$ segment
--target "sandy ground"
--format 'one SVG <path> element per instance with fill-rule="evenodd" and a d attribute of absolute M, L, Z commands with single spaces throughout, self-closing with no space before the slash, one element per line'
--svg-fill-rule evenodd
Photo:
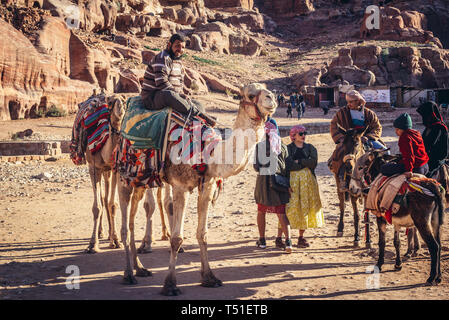
<path fill-rule="evenodd" d="M 225 181 L 224 190 L 217 204 L 209 209 L 209 260 L 216 276 L 222 280 L 224 285 L 218 288 L 204 288 L 200 286 L 200 255 L 195 235 L 196 225 L 196 190 L 190 197 L 185 220 L 185 253 L 179 254 L 177 266 L 177 281 L 183 295 L 176 297 L 166 297 L 159 294 L 168 271 L 169 248 L 168 242 L 159 240 L 161 235 L 159 212 L 155 211 L 153 253 L 140 255 L 141 262 L 154 273 L 152 277 L 138 279 L 138 284 L 133 286 L 122 285 L 122 278 L 125 262 L 123 249 L 109 249 L 107 240 L 102 240 L 100 246 L 105 251 L 94 255 L 82 253 L 88 244 L 92 229 L 92 216 L 91 209 L 93 197 L 86 167 L 75 167 L 68 158 L 54 162 L 0 163 L 3 175 L 0 193 L 0 299 L 144 299 L 148 300 L 269 299 L 443 299 L 449 298 L 448 227 L 443 225 L 442 258 L 443 282 L 437 287 L 422 286 L 428 276 L 430 261 L 426 248 L 422 249 L 419 256 L 404 262 L 402 271 L 394 272 L 393 227 L 388 225 L 385 265 L 381 274 L 374 276 L 365 272 L 377 260 L 377 232 L 375 224 L 371 225 L 374 251 L 352 247 L 353 229 L 352 209 L 347 205 L 344 237 L 337 238 L 338 202 L 334 180 L 325 164 L 334 147 L 329 134 L 317 134 L 306 137 L 319 150 L 319 164 L 316 172 L 322 196 L 326 224 L 323 228 L 307 230 L 305 235 L 312 246 L 306 249 L 295 248 L 290 256 L 274 246 L 278 218 L 267 216 L 267 248 L 263 250 L 254 246 L 258 236 L 256 221 L 256 207 L 253 196 L 256 174 L 250 165 L 244 172 Z M 45 136 L 70 137 L 73 116 L 60 119 L 22 120 L 10 122 L 0 122 L 0 140 L 8 139 L 8 133 L 31 128 Z M 67 276 L 73 275 L 71 266 L 78 268 L 80 275 L 79 289 L 69 290 L 66 285 Z M 136 238 L 140 239 L 144 236 L 145 217 L 144 210 L 140 207 L 136 223 Z M 49 171 L 58 179 L 38 180 L 19 178 L 18 175 L 35 175 Z M 383 138 L 396 151 L 396 138 L 391 127 L 385 127 Z M 228 113 L 220 113 L 220 121 L 230 125 L 236 111 L 231 107 Z M 319 110 L 314 110 L 301 123 L 314 122 L 323 118 Z M 283 117 L 279 110 L 278 123 L 285 125 L 298 122 Z M 403 254 L 406 250 L 405 230 L 401 236 Z M 293 230 L 293 244 L 297 242 L 298 230 Z M 120 228 L 121 220 L 119 215 L 115 225 Z M 107 229 L 107 222 L 104 218 L 103 225 Z"/>

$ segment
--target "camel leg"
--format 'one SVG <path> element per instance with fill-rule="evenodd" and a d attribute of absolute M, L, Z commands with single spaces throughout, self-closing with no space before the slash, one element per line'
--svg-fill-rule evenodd
<path fill-rule="evenodd" d="M 411 228 L 407 228 L 407 251 L 405 255 L 404 254 L 404 258 L 408 259 L 414 255 L 413 250 L 414 252 L 415 241 L 417 234 L 416 228 L 412 227 Z"/>
<path fill-rule="evenodd" d="M 109 228 L 109 247 L 114 249 L 115 248 L 120 248 L 120 243 L 116 231 L 115 224 L 115 220 L 116 210 L 117 206 L 115 202 L 115 196 L 117 180 L 117 174 L 110 171 L 103 172 L 103 177 L 105 184 L 105 188 L 104 201 L 108 220 Z"/>
<path fill-rule="evenodd" d="M 94 224 L 93 231 L 90 242 L 88 248 L 84 251 L 87 253 L 93 253 L 102 252 L 99 248 L 99 228 L 101 224 L 102 200 L 100 195 L 101 193 L 101 174 L 102 176 L 101 170 L 92 166 L 89 166 L 89 174 L 91 178 L 94 196 L 94 201 L 92 207 L 92 211 L 94 220 Z"/>
<path fill-rule="evenodd" d="M 385 245 L 386 226 L 386 222 L 384 218 L 380 217 L 377 217 L 377 221 L 379 238 L 379 243 L 378 241 L 379 248 L 379 252 L 378 261 L 376 265 L 378 268 L 380 273 L 382 267 L 384 263 Z"/>
<path fill-rule="evenodd" d="M 186 204 L 188 200 L 189 196 L 189 192 L 181 188 L 173 187 L 173 200 L 172 204 L 173 208 L 173 220 L 171 226 L 171 235 L 170 239 L 171 249 L 169 267 L 169 273 L 165 279 L 164 286 L 161 292 L 161 294 L 168 296 L 175 296 L 180 294 L 182 292 L 177 288 L 176 281 L 176 277 L 175 270 L 177 259 L 178 251 L 182 244 L 183 240 L 183 235 L 184 219 Z"/>
<path fill-rule="evenodd" d="M 394 237 L 394 244 L 396 251 L 396 256 L 395 267 L 394 265 L 395 270 L 400 271 L 402 268 L 402 264 L 400 252 L 400 227 L 396 228 L 395 226 Z"/>
<path fill-rule="evenodd" d="M 146 213 L 146 226 L 145 235 L 142 241 L 141 245 L 138 250 L 138 253 L 148 253 L 152 252 L 152 243 L 153 221 L 153 214 L 155 209 L 154 190 L 151 188 L 146 191 L 146 196 L 144 204 L 144 208 Z"/>
<path fill-rule="evenodd" d="M 359 233 L 359 222 L 360 218 L 357 205 L 357 198 L 351 196 L 351 201 L 353 209 L 354 225 L 354 231 L 355 229 L 354 238 L 354 247 L 359 247 L 360 238 Z"/>
<path fill-rule="evenodd" d="M 157 204 L 159 209 L 161 221 L 162 229 L 162 235 L 161 240 L 167 240 L 169 239 L 169 235 L 165 221 L 164 210 L 162 200 L 162 190 L 163 188 L 162 187 L 157 189 Z"/>
<path fill-rule="evenodd" d="M 212 199 L 214 180 L 204 183 L 203 187 L 201 192 L 199 192 L 197 207 L 198 207 L 198 214 L 197 239 L 199 244 L 201 256 L 201 274 L 202 280 L 201 285 L 205 287 L 217 287 L 222 286 L 222 281 L 215 277 L 210 268 L 207 251 L 207 232 L 208 208 L 210 203 Z"/>
<path fill-rule="evenodd" d="M 130 248 L 131 248 L 132 260 L 134 264 L 134 268 L 136 271 L 136 276 L 146 277 L 152 275 L 151 271 L 147 270 L 141 263 L 138 257 L 135 242 L 135 217 L 138 210 L 138 206 L 144 195 L 145 191 L 144 187 L 134 188 L 134 190 L 131 199 L 131 205 L 129 218 Z"/>

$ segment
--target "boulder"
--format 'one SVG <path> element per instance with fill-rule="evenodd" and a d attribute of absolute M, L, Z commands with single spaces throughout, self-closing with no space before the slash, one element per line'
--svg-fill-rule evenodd
<path fill-rule="evenodd" d="M 248 12 L 241 14 L 233 15 L 225 19 L 223 22 L 229 25 L 229 24 L 239 29 L 243 29 L 248 30 L 255 32 L 263 32 L 265 29 L 265 21 L 263 15 L 259 13 L 255 12 Z"/>
<path fill-rule="evenodd" d="M 115 86 L 114 91 L 116 93 L 140 93 L 141 87 L 140 78 L 143 78 L 143 72 L 140 70 L 123 69 L 125 70 L 120 70 L 119 75 L 119 79 Z"/>
<path fill-rule="evenodd" d="M 351 49 L 345 48 L 341 48 L 343 49 L 339 49 L 337 57 L 333 59 L 330 65 L 330 67 L 339 66 L 351 66 L 353 65 L 353 61 L 351 57 Z"/>
<path fill-rule="evenodd" d="M 376 80 L 374 73 L 370 71 L 361 69 L 356 66 L 338 66 L 331 68 L 329 68 L 328 72 L 322 76 L 321 81 L 327 84 L 329 84 L 338 80 L 344 81 L 346 80 L 349 84 L 353 84 L 365 86 L 371 86 L 375 84 Z"/>
<path fill-rule="evenodd" d="M 209 91 L 208 87 L 206 82 L 199 72 L 189 68 L 185 68 L 185 72 L 184 83 L 186 87 L 194 93 L 208 93 Z"/>
<path fill-rule="evenodd" d="M 229 34 L 229 50 L 231 54 L 239 54 L 251 56 L 258 56 L 260 53 L 262 48 L 262 44 L 258 41 L 247 35 L 237 34 Z"/>
<path fill-rule="evenodd" d="M 142 63 L 147 64 L 149 64 L 154 57 L 155 56 L 159 53 L 158 52 L 151 50 L 145 50 L 141 52 L 142 56 Z"/>
<path fill-rule="evenodd" d="M 204 51 L 201 39 L 197 34 L 193 34 L 191 37 L 189 48 L 196 51 Z"/>
<path fill-rule="evenodd" d="M 91 84 L 84 82 L 70 79 L 62 72 L 58 68 L 53 56 L 39 52 L 24 35 L 9 24 L 0 19 L 0 35 L 9 41 L 0 41 L 0 73 L 2 77 L 0 84 L 0 120 L 27 118 L 39 109 L 45 110 L 54 105 L 67 112 L 75 112 L 78 104 L 91 95 L 93 88 Z"/>
<path fill-rule="evenodd" d="M 322 84 L 320 80 L 323 74 L 327 72 L 327 69 L 323 68 L 324 69 L 318 68 L 313 68 L 311 69 L 310 69 L 305 72 L 299 73 L 293 76 L 293 81 L 296 87 L 298 88 L 302 88 L 305 86 L 321 86 Z"/>
<path fill-rule="evenodd" d="M 273 16 L 288 16 L 303 15 L 307 15 L 314 11 L 313 1 L 309 0 L 274 0 L 270 1 L 264 1 L 263 12 Z"/>
<path fill-rule="evenodd" d="M 240 92 L 239 88 L 238 88 L 224 80 L 210 74 L 200 72 L 201 77 L 205 80 L 210 90 L 220 92 L 222 93 L 226 93 L 230 92 L 230 93 L 239 95 L 241 93 Z"/>

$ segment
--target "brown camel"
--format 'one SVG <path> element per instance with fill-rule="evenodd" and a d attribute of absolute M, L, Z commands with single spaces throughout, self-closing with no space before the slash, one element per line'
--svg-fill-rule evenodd
<path fill-rule="evenodd" d="M 93 189 L 94 197 L 94 202 L 92 208 L 94 223 L 93 231 L 89 245 L 85 252 L 92 253 L 102 252 L 99 248 L 99 240 L 102 236 L 102 223 L 103 207 L 106 211 L 109 225 L 109 239 L 111 248 L 121 248 L 116 232 L 115 225 L 115 212 L 117 205 L 115 201 L 115 196 L 117 181 L 117 174 L 112 170 L 113 162 L 113 152 L 117 144 L 120 130 L 121 122 L 125 112 L 125 102 L 120 96 L 111 96 L 106 99 L 108 105 L 110 109 L 109 124 L 109 137 L 103 147 L 93 155 L 88 149 L 85 154 Z M 104 193 L 101 186 L 102 177 L 104 182 Z"/>
<path fill-rule="evenodd" d="M 207 218 L 208 208 L 217 187 L 216 181 L 220 178 L 224 179 L 230 176 L 235 175 L 244 170 L 251 158 L 256 144 L 261 140 L 264 134 L 264 125 L 268 116 L 274 113 L 277 107 L 275 96 L 261 84 L 256 83 L 245 86 L 241 89 L 242 98 L 231 136 L 216 146 L 203 180 L 190 164 L 174 164 L 168 156 L 164 170 L 164 179 L 172 188 L 173 197 L 172 206 L 167 205 L 170 224 L 170 236 L 171 251 L 169 263 L 169 272 L 167 276 L 161 293 L 165 295 L 178 295 L 181 291 L 177 288 L 175 270 L 178 251 L 183 241 L 183 236 L 185 209 L 190 193 L 194 188 L 199 187 L 197 203 L 198 216 L 197 237 L 201 254 L 201 285 L 207 287 L 214 287 L 221 286 L 222 282 L 213 273 L 209 264 L 207 252 Z M 145 192 L 145 187 L 130 187 L 121 178 L 118 183 L 118 188 L 122 218 L 122 227 L 121 231 L 126 257 L 126 269 L 124 273 L 124 280 L 128 285 L 137 283 L 133 273 L 134 268 L 137 276 L 150 276 L 151 272 L 144 268 L 137 256 L 134 235 L 134 221 L 139 203 Z M 167 155 L 170 149 L 169 145 Z"/>

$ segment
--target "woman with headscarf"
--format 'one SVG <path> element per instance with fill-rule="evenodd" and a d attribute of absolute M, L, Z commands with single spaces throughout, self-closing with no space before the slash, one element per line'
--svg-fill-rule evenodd
<path fill-rule="evenodd" d="M 286 145 L 282 143 L 276 123 L 273 119 L 268 119 L 265 125 L 265 139 L 256 145 L 254 169 L 258 172 L 254 194 L 258 209 L 257 221 L 259 233 L 259 239 L 255 244 L 260 248 L 266 248 L 265 230 L 266 224 L 266 213 L 272 213 L 277 214 L 282 231 L 286 237 L 285 245 L 280 237 L 276 238 L 276 247 L 284 248 L 286 253 L 292 253 L 292 246 L 290 236 L 290 228 L 285 209 L 289 199 L 289 190 L 288 185 L 282 185 L 276 184 L 275 174 L 287 179 L 287 174 L 285 164 L 285 160 L 287 156 L 287 150 Z"/>
<path fill-rule="evenodd" d="M 426 151 L 429 157 L 428 167 L 430 176 L 434 170 L 438 168 L 441 162 L 448 158 L 448 131 L 447 127 L 443 121 L 437 105 L 432 101 L 421 104 L 416 111 L 421 115 L 425 128 L 422 135 Z"/>
<path fill-rule="evenodd" d="M 310 246 L 304 237 L 305 230 L 311 228 L 318 228 L 324 226 L 324 220 L 318 185 L 314 171 L 318 162 L 318 156 L 316 148 L 312 145 L 305 142 L 307 133 L 305 127 L 301 125 L 296 125 L 291 129 L 290 134 L 291 143 L 287 146 L 288 154 L 286 161 L 287 171 L 289 172 L 291 193 L 290 194 L 290 200 L 286 207 L 287 215 L 292 229 L 299 229 L 298 248 L 304 248 Z"/>

